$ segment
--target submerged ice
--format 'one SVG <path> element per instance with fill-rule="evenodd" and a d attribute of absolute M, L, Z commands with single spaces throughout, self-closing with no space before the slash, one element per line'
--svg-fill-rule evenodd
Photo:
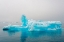
<path fill-rule="evenodd" d="M 24 15 L 22 15 L 21 20 L 21 25 L 9 25 L 4 27 L 3 30 L 14 30 L 12 31 L 17 30 L 22 30 L 35 31 L 39 31 L 52 30 L 56 30 L 61 29 L 61 25 L 62 25 L 60 21 L 45 21 L 39 20 L 27 19 L 28 18 Z"/>

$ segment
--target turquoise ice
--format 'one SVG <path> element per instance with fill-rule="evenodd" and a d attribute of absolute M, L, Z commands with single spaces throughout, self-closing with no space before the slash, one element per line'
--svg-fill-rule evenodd
<path fill-rule="evenodd" d="M 27 19 L 28 18 L 24 15 L 22 15 L 21 20 L 21 25 L 12 25 L 4 26 L 3 30 L 9 30 L 14 31 L 15 30 L 20 31 L 21 30 L 34 31 L 41 31 L 52 30 L 56 30 L 61 29 L 61 25 L 62 25 L 60 21 L 45 21 L 39 20 Z"/>
<path fill-rule="evenodd" d="M 25 15 L 22 15 L 21 20 L 22 26 L 27 26 L 28 20 Z"/>

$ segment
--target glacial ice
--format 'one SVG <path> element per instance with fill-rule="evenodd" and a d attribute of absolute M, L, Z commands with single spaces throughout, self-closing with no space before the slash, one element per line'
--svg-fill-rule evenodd
<path fill-rule="evenodd" d="M 11 30 L 12 31 L 17 30 L 21 30 L 25 29 L 23 30 L 34 31 L 39 31 L 52 30 L 56 30 L 61 29 L 61 25 L 62 25 L 60 21 L 45 21 L 39 20 L 27 19 L 28 18 L 24 15 L 22 15 L 21 20 L 21 25 L 9 25 L 4 27 L 3 30 Z"/>

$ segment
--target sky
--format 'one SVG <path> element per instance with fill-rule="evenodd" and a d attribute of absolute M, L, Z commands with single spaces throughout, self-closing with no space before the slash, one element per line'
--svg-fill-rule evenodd
<path fill-rule="evenodd" d="M 47 21 L 59 21 L 63 22 L 64 21 L 63 17 L 64 19 L 64 0 L 0 0 L 0 21 L 13 22 L 17 22 L 18 21 L 19 22 L 22 14 L 25 14 L 29 20 L 30 19 L 40 20 Z"/>

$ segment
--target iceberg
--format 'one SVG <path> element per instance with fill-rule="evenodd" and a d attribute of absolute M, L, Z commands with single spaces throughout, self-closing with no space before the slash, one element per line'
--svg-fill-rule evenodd
<path fill-rule="evenodd" d="M 56 30 L 61 29 L 61 25 L 62 25 L 60 21 L 45 21 L 39 20 L 27 19 L 28 18 L 24 15 L 22 15 L 21 20 L 21 25 L 11 25 L 5 26 L 4 25 L 3 30 L 7 30 L 14 31 L 14 30 L 19 31 L 20 30 L 21 32 L 21 30 L 34 31 L 41 31 L 52 30 Z"/>

